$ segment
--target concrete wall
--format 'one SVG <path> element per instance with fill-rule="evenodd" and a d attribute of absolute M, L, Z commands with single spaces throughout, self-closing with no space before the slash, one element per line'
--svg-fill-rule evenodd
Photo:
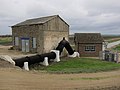
<path fill-rule="evenodd" d="M 68 32 L 63 32 L 49 31 L 44 31 L 44 52 L 48 52 L 52 49 L 54 49 L 58 46 L 59 42 L 63 39 L 63 37 L 67 38 L 65 39 L 68 40 Z"/>
<path fill-rule="evenodd" d="M 69 25 L 68 25 L 60 18 L 58 17 L 60 16 L 56 17 L 51 20 L 47 22 L 43 25 L 43 30 L 46 31 L 44 30 L 55 31 L 62 31 L 60 32 L 64 31 L 67 31 L 69 34 Z"/>
<path fill-rule="evenodd" d="M 102 44 L 79 44 L 77 48 L 76 49 L 80 54 L 81 57 L 98 57 L 99 56 L 99 52 L 102 51 Z M 85 46 L 87 45 L 95 45 L 96 48 L 95 51 L 85 51 Z"/>
<path fill-rule="evenodd" d="M 54 18 L 43 25 L 44 35 L 44 52 L 48 52 L 52 49 L 55 49 L 56 48 L 58 44 L 63 38 L 63 37 L 67 38 L 65 39 L 68 40 L 69 31 L 69 27 L 64 21 L 63 22 L 61 18 L 59 18 L 59 16 L 55 18 Z"/>
<path fill-rule="evenodd" d="M 40 54 L 44 52 L 44 36 L 43 25 L 39 25 L 38 33 L 37 42 L 37 52 Z"/>

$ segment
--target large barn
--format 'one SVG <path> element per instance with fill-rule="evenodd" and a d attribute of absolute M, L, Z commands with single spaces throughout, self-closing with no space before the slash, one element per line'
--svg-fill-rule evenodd
<path fill-rule="evenodd" d="M 104 41 L 100 33 L 75 33 L 74 39 L 75 39 L 76 52 L 77 50 L 79 52 L 81 57 L 98 57 L 99 56 L 99 52 L 103 50 L 103 43 Z"/>
<path fill-rule="evenodd" d="M 69 30 L 69 25 L 58 15 L 52 15 L 54 16 L 40 17 L 42 18 L 29 19 L 20 23 L 16 24 L 17 25 L 12 26 L 12 32 L 13 44 L 13 48 L 17 50 L 19 50 L 23 52 L 37 52 L 41 54 L 41 53 L 45 53 L 50 51 L 51 49 L 55 49 L 57 46 L 60 40 L 64 37 L 68 40 Z"/>

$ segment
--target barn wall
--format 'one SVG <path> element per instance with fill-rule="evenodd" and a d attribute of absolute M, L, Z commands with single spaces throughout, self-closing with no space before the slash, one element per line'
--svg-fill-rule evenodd
<path fill-rule="evenodd" d="M 55 49 L 56 48 L 58 44 L 63 38 L 63 37 L 67 38 L 65 39 L 68 40 L 69 30 L 69 26 L 65 23 L 63 22 L 65 21 L 63 21 L 58 17 L 55 18 L 49 21 L 43 25 L 44 35 L 44 52 L 48 52 L 52 49 Z"/>
<path fill-rule="evenodd" d="M 68 39 L 68 33 L 66 32 L 62 32 L 48 31 L 44 31 L 44 52 L 48 52 L 53 49 L 54 49 L 58 46 L 59 42 L 64 38 L 62 37 L 65 37 L 67 41 Z"/>
<path fill-rule="evenodd" d="M 81 57 L 98 57 L 99 56 L 99 52 L 102 51 L 102 44 L 79 44 L 79 46 L 77 48 L 78 52 L 79 52 Z M 92 52 L 88 51 L 85 51 L 85 46 L 87 45 L 95 45 L 96 46 L 96 50 Z"/>
<path fill-rule="evenodd" d="M 39 25 L 38 33 L 37 42 L 38 43 L 37 47 L 37 51 L 40 55 L 41 54 L 44 52 L 44 36 L 43 25 Z"/>
<path fill-rule="evenodd" d="M 62 31 L 60 32 L 64 31 L 67 31 L 69 34 L 69 25 L 68 25 L 62 20 L 58 17 L 56 17 L 51 20 L 45 23 L 43 28 L 45 29 L 43 30 L 56 31 Z"/>
<path fill-rule="evenodd" d="M 21 44 L 21 38 L 29 38 L 30 44 L 29 42 L 30 48 L 30 52 L 36 52 L 37 50 L 37 48 L 35 49 L 32 48 L 32 37 L 36 38 L 38 41 L 37 37 L 39 36 L 38 30 L 39 26 L 37 25 L 33 25 L 29 26 L 22 26 L 16 27 L 12 27 L 12 36 L 13 40 L 12 38 L 13 42 L 14 42 L 14 37 L 19 37 L 19 46 L 16 46 L 13 44 L 14 49 L 19 50 L 21 50 L 22 49 Z M 38 45 L 38 44 L 37 43 L 37 45 Z"/>

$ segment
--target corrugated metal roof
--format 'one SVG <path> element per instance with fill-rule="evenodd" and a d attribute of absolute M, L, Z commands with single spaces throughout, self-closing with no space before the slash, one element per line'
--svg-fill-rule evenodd
<path fill-rule="evenodd" d="M 42 18 L 29 19 L 15 25 L 13 26 L 18 26 L 27 25 L 38 24 L 42 24 L 58 16 L 59 15 L 52 15 L 54 16 L 41 17 Z"/>
<path fill-rule="evenodd" d="M 100 33 L 75 33 L 75 42 L 80 43 L 102 43 L 104 41 L 103 38 Z"/>

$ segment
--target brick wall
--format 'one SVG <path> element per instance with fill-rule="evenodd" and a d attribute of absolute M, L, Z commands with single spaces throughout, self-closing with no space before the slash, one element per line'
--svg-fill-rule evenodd
<path fill-rule="evenodd" d="M 76 49 L 80 54 L 81 57 L 98 57 L 99 56 L 99 52 L 102 51 L 102 44 L 79 44 L 76 48 Z M 95 45 L 96 48 L 95 51 L 85 51 L 85 46 L 87 45 Z"/>

